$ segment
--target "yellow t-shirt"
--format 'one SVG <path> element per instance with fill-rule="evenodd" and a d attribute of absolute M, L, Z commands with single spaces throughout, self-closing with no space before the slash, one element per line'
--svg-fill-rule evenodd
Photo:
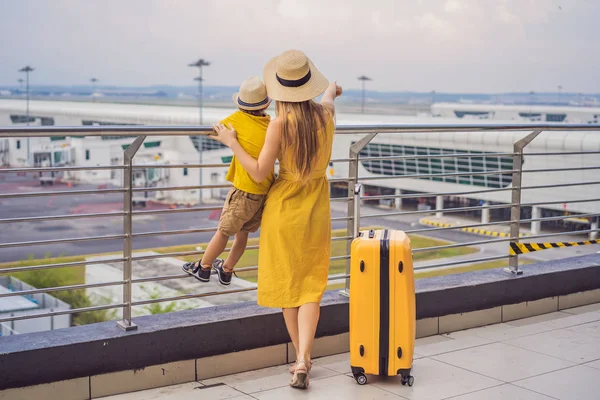
<path fill-rule="evenodd" d="M 253 158 L 257 159 L 265 143 L 266 131 L 270 121 L 270 116 L 255 116 L 241 111 L 237 111 L 220 122 L 227 126 L 231 125 L 237 131 L 237 139 L 243 149 Z M 274 171 L 261 182 L 255 182 L 251 177 L 238 160 L 233 156 L 226 178 L 230 182 L 238 189 L 253 194 L 266 194 L 269 190 L 274 180 Z"/>

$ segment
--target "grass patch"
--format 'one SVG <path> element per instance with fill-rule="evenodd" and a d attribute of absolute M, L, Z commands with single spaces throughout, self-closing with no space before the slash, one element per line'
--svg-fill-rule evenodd
<path fill-rule="evenodd" d="M 40 270 L 27 271 L 11 273 L 10 275 L 38 289 L 83 284 L 85 283 L 85 265 L 80 266 L 62 267 Z M 50 254 L 46 254 L 44 258 L 40 259 L 33 259 L 33 256 L 29 256 L 27 260 L 0 264 L 0 268 L 15 268 L 29 266 L 35 266 L 76 262 L 80 262 L 85 261 L 86 256 L 67 256 L 61 255 L 53 258 Z M 48 294 L 71 305 L 72 308 L 83 308 L 98 305 L 98 301 L 93 302 L 87 295 L 85 289 L 78 289 L 76 290 L 57 291 Z M 82 325 L 110 320 L 114 318 L 116 314 L 116 310 L 103 310 L 81 313 L 77 313 L 73 314 L 73 325 Z M 99 299 L 104 304 L 108 304 L 108 300 L 104 299 Z"/>
<path fill-rule="evenodd" d="M 85 265 L 80 266 L 64 267 L 42 270 L 11 273 L 14 277 L 32 285 L 31 280 L 36 279 L 34 276 L 39 275 L 41 272 L 64 276 L 64 285 L 84 284 L 85 280 Z M 31 255 L 25 260 L 0 264 L 0 269 L 56 264 L 60 264 L 85 261 L 86 257 L 82 256 L 68 256 L 60 255 L 52 258 L 51 254 L 46 254 L 44 258 L 40 259 L 35 259 Z"/>

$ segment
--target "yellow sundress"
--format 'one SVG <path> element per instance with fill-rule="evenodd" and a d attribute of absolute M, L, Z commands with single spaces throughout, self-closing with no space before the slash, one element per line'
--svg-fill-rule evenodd
<path fill-rule="evenodd" d="M 261 226 L 258 267 L 258 305 L 274 308 L 295 308 L 307 303 L 320 302 L 327 285 L 330 260 L 331 220 L 329 183 L 326 174 L 331 156 L 335 126 L 333 117 L 328 111 L 325 131 L 320 130 L 319 156 L 314 169 L 307 182 L 298 181 L 295 167 L 289 154 L 283 153 L 279 155 L 280 168 L 279 175 L 267 195 Z"/>

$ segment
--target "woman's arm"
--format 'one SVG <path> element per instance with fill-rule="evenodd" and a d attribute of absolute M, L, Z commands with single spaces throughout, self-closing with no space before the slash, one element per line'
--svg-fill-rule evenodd
<path fill-rule="evenodd" d="M 334 100 L 338 97 L 343 93 L 342 87 L 335 82 L 331 82 L 325 92 L 321 100 L 321 104 L 333 110 L 335 109 Z"/>
<path fill-rule="evenodd" d="M 214 138 L 232 149 L 236 157 L 243 167 L 256 182 L 261 182 L 273 172 L 274 167 L 281 144 L 281 124 L 277 119 L 273 119 L 270 123 L 267 129 L 265 143 L 259 155 L 258 159 L 255 159 L 244 150 L 237 140 L 235 130 L 230 126 L 226 127 L 222 124 L 218 124 L 213 126 L 217 134 Z"/>

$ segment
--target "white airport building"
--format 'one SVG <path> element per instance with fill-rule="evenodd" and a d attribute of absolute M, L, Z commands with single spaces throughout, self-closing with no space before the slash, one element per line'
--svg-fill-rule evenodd
<path fill-rule="evenodd" d="M 458 154 L 451 158 L 381 160 L 360 162 L 359 176 L 371 178 L 395 176 L 401 177 L 365 182 L 365 195 L 395 194 L 416 194 L 404 200 L 406 206 L 444 208 L 460 205 L 476 205 L 484 203 L 510 203 L 511 190 L 492 191 L 459 196 L 428 196 L 427 193 L 454 193 L 511 188 L 512 174 L 477 175 L 483 172 L 512 170 L 513 143 L 525 136 L 526 132 L 499 132 L 487 131 L 467 133 L 423 133 L 379 134 L 360 154 L 365 157 Z M 576 107 L 489 105 L 440 103 L 432 106 L 432 117 L 414 117 L 383 115 L 338 114 L 337 125 L 422 123 L 433 124 L 453 124 L 490 123 L 530 121 L 598 124 L 600 109 Z M 32 101 L 30 107 L 30 125 L 55 125 L 60 126 L 126 124 L 145 125 L 193 125 L 198 123 L 197 109 L 192 107 L 47 101 Z M 161 164 L 198 164 L 200 156 L 197 147 L 203 145 L 202 162 L 206 164 L 220 164 L 227 160 L 231 152 L 210 139 L 194 140 L 188 137 L 148 137 L 134 159 L 136 164 L 155 164 L 157 168 L 138 173 L 136 186 L 192 186 L 200 183 L 199 169 L 160 169 Z M 79 138 L 64 137 L 57 139 L 30 139 L 31 162 L 37 165 L 70 165 L 87 166 L 122 165 L 124 149 L 134 138 L 89 137 Z M 524 170 L 558 169 L 600 166 L 599 154 L 563 156 L 544 156 L 537 153 L 600 152 L 600 131 L 565 132 L 543 132 L 525 149 Z M 600 198 L 600 185 L 586 185 L 560 190 L 553 188 L 522 191 L 522 203 L 537 203 L 562 200 L 561 204 L 550 204 L 530 208 L 532 217 L 569 213 L 576 214 L 600 214 L 600 202 L 573 202 L 582 199 Z M 523 187 L 598 181 L 598 169 L 572 171 L 523 173 Z M 4 163 L 13 166 L 27 165 L 26 139 L 0 138 L 0 156 Z M 0 126 L 25 125 L 25 102 L 18 100 L 0 100 Z M 120 170 L 81 171 L 70 174 L 63 179 L 84 182 L 121 184 Z M 158 199 L 178 203 L 196 203 L 199 197 L 198 190 L 149 192 Z M 336 135 L 332 159 L 347 158 L 350 145 L 363 135 Z M 203 184 L 224 184 L 226 168 L 203 168 Z M 205 124 L 214 123 L 231 113 L 233 109 L 205 108 Z M 329 177 L 348 177 L 348 162 L 339 162 L 332 165 Z M 402 175 L 428 175 L 438 173 L 465 173 L 469 175 L 437 178 L 407 178 Z M 482 219 L 506 219 L 509 208 L 490 210 L 490 214 L 481 215 Z M 205 190 L 202 195 L 205 200 L 222 197 L 222 190 Z M 345 195 L 347 191 L 345 184 L 334 185 L 333 191 Z M 589 228 L 594 218 L 578 221 Z M 402 201 L 398 198 L 390 206 L 401 207 Z M 476 154 L 476 158 L 461 156 Z M 533 230 L 540 230 L 534 223 Z"/>

